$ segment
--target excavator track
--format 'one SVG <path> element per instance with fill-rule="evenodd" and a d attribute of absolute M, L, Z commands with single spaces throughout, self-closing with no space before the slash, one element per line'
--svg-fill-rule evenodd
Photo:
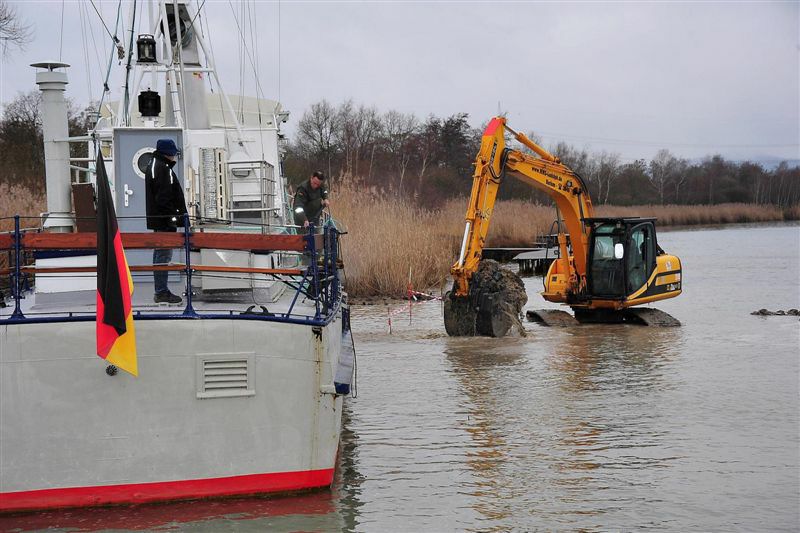
<path fill-rule="evenodd" d="M 674 327 L 681 326 L 680 321 L 668 314 L 658 309 L 652 308 L 629 308 L 624 311 L 626 314 L 629 322 L 638 323 L 649 326 L 666 327 Z"/>
<path fill-rule="evenodd" d="M 577 326 L 581 324 L 569 313 L 563 310 L 545 309 L 540 309 L 538 310 L 529 310 L 526 312 L 526 316 L 529 321 L 534 322 L 553 327 L 562 327 Z"/>
<path fill-rule="evenodd" d="M 528 310 L 525 315 L 529 321 L 552 327 L 562 327 L 577 326 L 583 324 L 632 324 L 656 327 L 676 327 L 681 325 L 680 321 L 660 310 L 652 308 L 630 308 L 619 311 L 580 309 L 575 310 L 575 316 L 563 310 L 542 309 L 538 310 Z"/>

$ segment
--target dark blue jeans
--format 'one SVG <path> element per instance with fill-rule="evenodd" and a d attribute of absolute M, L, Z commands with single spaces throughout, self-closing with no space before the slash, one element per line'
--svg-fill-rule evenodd
<path fill-rule="evenodd" d="M 154 277 L 154 290 L 156 294 L 169 292 L 168 285 L 168 279 L 169 271 L 154 271 L 153 275 Z M 173 253 L 173 249 L 153 249 L 153 265 L 163 264 L 167 264 L 171 261 Z"/>

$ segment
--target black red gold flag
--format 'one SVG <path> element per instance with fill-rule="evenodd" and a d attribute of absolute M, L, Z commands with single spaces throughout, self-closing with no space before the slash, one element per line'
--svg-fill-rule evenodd
<path fill-rule="evenodd" d="M 133 282 L 123 248 L 117 222 L 114 205 L 102 155 L 100 152 L 96 161 L 97 183 L 97 309 L 96 322 L 97 352 L 100 357 L 135 376 L 138 375 L 135 335 L 132 308 Z"/>

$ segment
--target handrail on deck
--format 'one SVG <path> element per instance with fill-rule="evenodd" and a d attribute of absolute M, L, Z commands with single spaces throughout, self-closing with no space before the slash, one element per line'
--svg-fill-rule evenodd
<path fill-rule="evenodd" d="M 189 246 L 194 249 L 212 249 L 262 251 L 289 251 L 302 252 L 307 250 L 308 241 L 305 235 L 261 234 L 252 235 L 235 233 L 189 232 Z M 27 250 L 82 250 L 97 249 L 97 234 L 88 232 L 68 233 L 41 233 L 19 232 L 21 247 Z M 186 238 L 184 233 L 148 232 L 146 233 L 121 233 L 123 248 L 128 249 L 184 248 Z M 14 250 L 16 240 L 14 231 L 0 234 L 0 250 Z M 314 246 L 318 250 L 323 248 L 323 235 L 314 235 Z"/>
<path fill-rule="evenodd" d="M 312 224 L 306 235 L 252 234 L 192 231 L 188 215 L 184 215 L 183 233 L 121 233 L 124 249 L 184 248 L 184 264 L 156 265 L 130 265 L 131 271 L 183 271 L 186 277 L 186 304 L 183 314 L 169 318 L 222 318 L 228 315 L 200 315 L 194 309 L 192 303 L 192 275 L 196 272 L 211 272 L 272 275 L 297 291 L 288 310 L 277 318 L 273 315 L 265 316 L 264 320 L 323 325 L 332 320 L 339 307 L 341 291 L 338 273 L 338 230 L 332 226 L 326 226 L 322 234 L 317 234 Z M 22 265 L 22 252 L 27 251 L 56 250 L 97 250 L 97 233 L 48 233 L 20 230 L 20 216 L 14 216 L 15 228 L 13 232 L 0 233 L 0 250 L 13 251 L 14 266 L 0 271 L 0 276 L 10 276 L 15 307 L 10 319 L 0 319 L 0 323 L 50 321 L 25 318 L 21 308 L 23 275 L 96 272 L 96 267 L 86 266 L 40 267 Z M 309 266 L 304 269 L 237 267 L 191 264 L 191 252 L 198 249 L 216 249 L 261 252 L 287 251 L 304 253 L 310 257 Z M 314 317 L 300 317 L 291 315 L 300 294 L 313 299 L 315 306 Z M 77 318 L 71 315 L 63 320 L 85 320 L 85 316 Z"/>

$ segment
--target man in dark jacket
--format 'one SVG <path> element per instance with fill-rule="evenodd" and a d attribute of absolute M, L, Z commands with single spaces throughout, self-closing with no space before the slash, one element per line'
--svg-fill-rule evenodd
<path fill-rule="evenodd" d="M 178 149 L 174 141 L 170 139 L 159 139 L 152 160 L 145 171 L 145 181 L 147 228 L 159 232 L 176 232 L 178 226 L 183 226 L 183 215 L 187 213 L 182 187 L 173 169 L 176 162 Z M 178 303 L 182 301 L 181 297 L 171 293 L 168 287 L 168 271 L 154 271 L 154 285 L 155 289 L 154 302 L 159 303 Z M 153 258 L 153 265 L 168 264 L 172 258 L 172 249 L 154 249 Z"/>
<path fill-rule="evenodd" d="M 318 225 L 320 216 L 323 209 L 329 205 L 328 192 L 324 185 L 325 179 L 325 175 L 319 171 L 315 171 L 308 180 L 299 185 L 294 197 L 294 215 L 295 225 L 300 226 L 307 227 L 311 224 Z"/>

